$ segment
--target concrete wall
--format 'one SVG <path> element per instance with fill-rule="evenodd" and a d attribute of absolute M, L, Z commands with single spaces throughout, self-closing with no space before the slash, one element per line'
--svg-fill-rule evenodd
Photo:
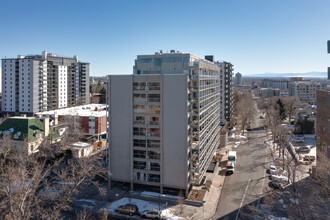
<path fill-rule="evenodd" d="M 129 181 L 131 180 L 132 162 L 132 117 L 132 79 L 130 74 L 126 76 L 122 75 L 120 76 L 110 76 L 110 111 L 109 115 L 111 123 L 110 124 L 110 171 L 112 175 L 112 179 L 116 180 Z"/>
<path fill-rule="evenodd" d="M 188 121 L 187 116 L 188 109 L 187 108 L 187 88 L 188 84 L 187 79 L 187 75 L 163 75 L 162 80 L 162 133 L 162 161 L 163 159 L 162 167 L 163 185 L 171 187 L 181 188 L 185 189 L 187 185 L 188 157 L 187 134 L 188 136 L 187 125 Z"/>

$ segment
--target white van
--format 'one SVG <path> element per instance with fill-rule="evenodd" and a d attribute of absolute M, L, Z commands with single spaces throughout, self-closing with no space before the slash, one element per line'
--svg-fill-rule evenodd
<path fill-rule="evenodd" d="M 229 151 L 228 156 L 228 162 L 231 162 L 235 164 L 237 159 L 236 152 L 237 151 Z"/>

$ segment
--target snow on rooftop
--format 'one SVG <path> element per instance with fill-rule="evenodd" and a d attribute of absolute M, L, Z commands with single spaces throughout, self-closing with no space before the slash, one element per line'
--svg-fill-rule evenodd
<path fill-rule="evenodd" d="M 71 145 L 73 147 L 79 148 L 83 148 L 89 146 L 91 146 L 91 144 L 84 142 L 77 142 Z"/>
<path fill-rule="evenodd" d="M 90 104 L 86 105 L 78 106 L 66 108 L 54 110 L 42 112 L 37 113 L 36 115 L 42 116 L 43 115 L 49 115 L 54 116 L 55 114 L 60 115 L 67 115 L 76 116 L 74 115 L 83 116 L 92 116 L 99 117 L 106 116 L 106 109 L 107 105 L 105 104 Z M 99 110 L 99 109 L 103 109 L 104 110 Z"/>

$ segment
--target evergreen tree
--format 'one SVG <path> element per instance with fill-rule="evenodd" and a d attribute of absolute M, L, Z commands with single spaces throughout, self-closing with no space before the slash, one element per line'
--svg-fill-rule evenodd
<path fill-rule="evenodd" d="M 281 99 L 278 99 L 278 101 L 276 103 L 275 109 L 278 110 L 279 115 L 281 120 L 284 120 L 286 118 L 286 114 L 285 110 L 284 105 Z"/>
<path fill-rule="evenodd" d="M 106 89 L 103 87 L 100 91 L 101 95 L 99 101 L 100 104 L 106 104 Z"/>

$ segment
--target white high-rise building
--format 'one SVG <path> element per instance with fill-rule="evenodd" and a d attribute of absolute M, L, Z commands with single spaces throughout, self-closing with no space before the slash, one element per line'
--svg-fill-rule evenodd
<path fill-rule="evenodd" d="M 56 54 L 49 54 L 45 51 L 40 55 L 19 56 L 16 58 L 8 58 L 2 59 L 2 87 L 4 91 L 2 95 L 2 111 L 12 114 L 26 113 L 31 115 L 37 112 L 80 105 L 89 103 L 89 63 L 78 62 L 77 55 L 72 58 L 60 57 Z"/>
<path fill-rule="evenodd" d="M 159 186 L 162 193 L 164 187 L 184 190 L 187 194 L 192 185 L 200 184 L 216 150 L 220 143 L 220 68 L 214 63 L 190 54 L 171 51 L 171 53 L 157 53 L 153 55 L 143 55 L 136 57 L 133 75 L 108 75 L 107 97 L 109 108 L 109 128 L 108 135 L 111 180 L 130 182 L 132 190 L 135 184 L 142 184 Z"/>

